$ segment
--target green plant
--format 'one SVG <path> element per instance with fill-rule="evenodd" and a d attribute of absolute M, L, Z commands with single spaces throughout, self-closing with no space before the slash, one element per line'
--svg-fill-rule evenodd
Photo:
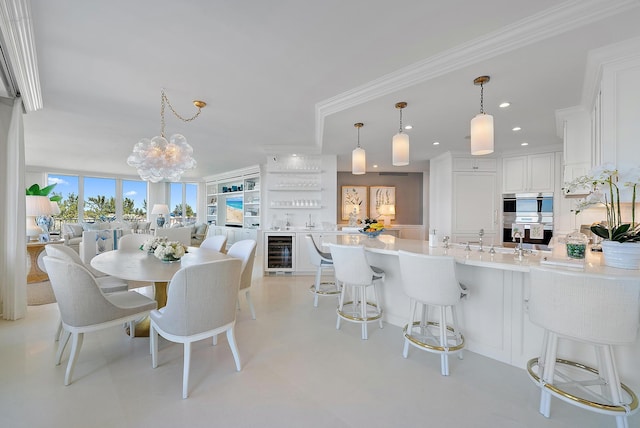
<path fill-rule="evenodd" d="M 566 184 L 564 189 L 567 194 L 587 192 L 587 196 L 579 200 L 575 209 L 576 214 L 587 208 L 596 205 L 604 205 L 606 212 L 606 221 L 596 225 L 591 226 L 591 231 L 601 238 L 619 242 L 640 242 L 640 226 L 635 221 L 636 189 L 640 181 L 640 169 L 636 168 L 621 174 L 613 164 L 604 164 L 595 168 L 587 175 L 577 178 L 571 182 Z M 621 199 L 620 194 L 622 186 L 631 189 L 631 223 L 622 221 Z"/>
<path fill-rule="evenodd" d="M 48 196 L 53 189 L 56 185 L 56 183 L 42 188 L 37 184 L 34 184 L 26 189 L 26 196 Z M 63 198 L 59 195 L 55 195 L 48 198 L 52 201 L 57 202 Z"/>

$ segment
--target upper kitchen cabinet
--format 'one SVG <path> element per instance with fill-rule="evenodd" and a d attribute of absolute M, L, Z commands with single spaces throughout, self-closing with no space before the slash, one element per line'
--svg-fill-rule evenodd
<path fill-rule="evenodd" d="M 503 193 L 542 192 L 553 192 L 555 183 L 555 152 L 508 157 L 503 158 Z"/>
<path fill-rule="evenodd" d="M 570 182 L 578 177 L 586 175 L 590 169 L 594 166 L 594 156 L 590 130 L 590 116 L 588 111 L 580 106 L 555 111 L 558 134 L 563 140 L 563 150 L 562 183 Z"/>
<path fill-rule="evenodd" d="M 466 156 L 464 157 L 453 157 L 453 171 L 464 171 L 471 172 L 475 171 L 480 172 L 497 172 L 497 158 L 488 158 L 484 157 L 480 158 L 476 157 Z"/>

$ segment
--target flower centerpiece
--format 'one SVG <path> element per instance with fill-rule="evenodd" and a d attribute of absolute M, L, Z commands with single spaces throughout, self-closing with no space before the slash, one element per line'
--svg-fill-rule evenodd
<path fill-rule="evenodd" d="M 160 242 L 167 241 L 167 237 L 154 237 L 147 240 L 140 246 L 140 250 L 144 251 L 150 254 L 153 254 L 158 246 Z"/>
<path fill-rule="evenodd" d="M 579 177 L 565 185 L 565 192 L 569 195 L 573 193 L 586 193 L 587 196 L 578 200 L 575 210 L 576 214 L 592 206 L 599 205 L 604 206 L 606 211 L 606 221 L 591 226 L 591 231 L 596 235 L 604 239 L 602 246 L 606 265 L 616 267 L 631 269 L 640 269 L 640 226 L 635 220 L 636 192 L 637 186 L 640 182 L 640 168 L 635 168 L 621 173 L 613 164 L 607 163 L 593 169 L 587 175 Z M 623 215 L 621 195 L 626 190 L 631 191 L 631 205 L 630 222 L 623 220 Z M 639 254 L 634 256 L 626 257 L 636 252 Z M 627 243 L 631 244 L 623 247 Z"/>
<path fill-rule="evenodd" d="M 173 262 L 178 261 L 185 255 L 186 251 L 186 247 L 181 243 L 177 241 L 169 241 L 165 240 L 159 242 L 154 252 L 154 256 L 163 261 L 164 262 Z"/>

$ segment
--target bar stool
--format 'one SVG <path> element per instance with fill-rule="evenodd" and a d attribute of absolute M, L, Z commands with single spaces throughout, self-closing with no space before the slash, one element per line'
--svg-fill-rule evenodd
<path fill-rule="evenodd" d="M 618 428 L 628 427 L 627 416 L 634 414 L 638 409 L 638 398 L 630 388 L 620 382 L 615 362 L 613 345 L 633 344 L 637 337 L 640 285 L 638 279 L 614 277 L 556 270 L 549 268 L 531 268 L 531 289 L 529 303 L 529 315 L 531 322 L 544 328 L 544 338 L 540 357 L 531 359 L 526 366 L 529 376 L 541 390 L 539 412 L 549 418 L 551 396 L 590 411 L 615 416 Z M 567 339 L 584 343 L 594 346 L 597 365 L 597 369 L 581 363 L 559 358 L 557 352 L 559 339 Z"/>
<path fill-rule="evenodd" d="M 318 307 L 318 300 L 319 296 L 323 296 L 340 295 L 340 290 L 337 281 L 329 282 L 322 282 L 321 280 L 323 269 L 329 268 L 333 270 L 333 261 L 330 253 L 322 252 L 320 251 L 315 243 L 311 234 L 306 234 L 305 238 L 307 245 L 310 261 L 316 268 L 315 282 L 310 288 L 310 292 L 314 294 L 314 307 Z"/>
<path fill-rule="evenodd" d="M 449 354 L 457 354 L 461 360 L 465 343 L 464 337 L 460 331 L 456 310 L 456 306 L 462 297 L 466 296 L 467 290 L 456 280 L 455 263 L 454 257 L 448 256 L 432 256 L 402 251 L 398 251 L 403 290 L 411 300 L 411 306 L 409 319 L 403 330 L 404 340 L 403 357 L 408 358 L 409 344 L 429 352 L 440 354 L 441 360 L 441 372 L 443 376 L 449 376 L 449 367 L 448 358 Z M 429 307 L 437 308 L 439 312 L 439 321 L 429 321 Z M 416 315 L 418 302 L 422 305 L 421 318 L 416 322 Z M 447 307 L 451 310 L 451 324 L 447 324 Z"/>
<path fill-rule="evenodd" d="M 364 246 L 354 246 L 330 244 L 330 248 L 336 276 L 336 281 L 342 284 L 342 290 L 340 295 L 337 313 L 338 314 L 336 328 L 340 329 L 341 319 L 352 322 L 361 324 L 363 341 L 368 339 L 367 324 L 378 320 L 380 328 L 383 328 L 382 319 L 382 307 L 378 299 L 376 284 L 384 280 L 384 271 L 378 268 L 370 266 L 366 258 Z M 367 301 L 367 287 L 372 287 L 372 293 L 373 301 Z M 346 301 L 347 288 L 351 289 L 351 301 Z"/>

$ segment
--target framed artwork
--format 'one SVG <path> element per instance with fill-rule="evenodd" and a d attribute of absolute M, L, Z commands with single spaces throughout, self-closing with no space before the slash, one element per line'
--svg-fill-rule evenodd
<path fill-rule="evenodd" d="M 381 214 L 379 211 L 381 205 L 396 205 L 395 190 L 395 186 L 369 186 L 369 202 L 370 200 L 369 215 L 370 218 L 377 219 Z M 393 214 L 388 216 L 389 219 L 395 219 L 395 214 Z"/>
<path fill-rule="evenodd" d="M 342 186 L 341 193 L 342 220 L 349 220 L 349 214 L 353 212 L 354 207 L 358 207 L 358 211 L 357 215 L 360 219 L 367 215 L 367 186 Z"/>

